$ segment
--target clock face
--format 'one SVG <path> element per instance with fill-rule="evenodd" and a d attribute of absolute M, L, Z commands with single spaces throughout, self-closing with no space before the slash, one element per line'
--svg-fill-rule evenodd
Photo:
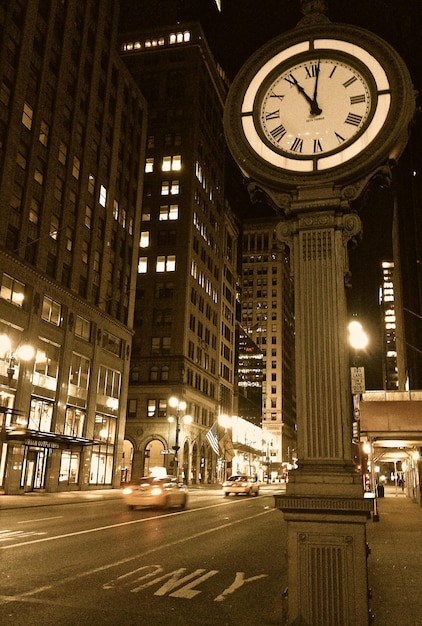
<path fill-rule="evenodd" d="M 371 120 L 376 99 L 374 83 L 364 70 L 351 63 L 334 56 L 321 53 L 304 60 L 277 69 L 270 74 L 268 87 L 267 81 L 258 95 L 258 104 L 254 112 L 254 123 L 258 133 L 264 143 L 278 154 L 292 158 L 317 160 L 321 156 L 341 151 L 361 134 Z"/>
<path fill-rule="evenodd" d="M 224 125 L 228 146 L 246 178 L 273 192 L 318 187 L 334 191 L 366 177 L 385 163 L 397 160 L 406 145 L 409 128 L 415 109 L 415 93 L 408 70 L 397 52 L 384 40 L 364 29 L 349 25 L 328 22 L 297 27 L 271 40 L 255 52 L 240 70 L 229 90 L 224 113 Z"/>

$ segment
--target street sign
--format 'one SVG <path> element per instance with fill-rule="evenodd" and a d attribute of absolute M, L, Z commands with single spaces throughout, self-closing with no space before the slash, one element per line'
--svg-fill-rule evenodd
<path fill-rule="evenodd" d="M 169 450 L 165 449 L 160 451 L 160 454 L 165 455 L 169 454 L 173 454 L 174 452 L 173 450 Z"/>
<path fill-rule="evenodd" d="M 365 378 L 364 367 L 351 367 L 351 390 L 353 395 L 357 395 L 361 394 L 365 392 Z"/>

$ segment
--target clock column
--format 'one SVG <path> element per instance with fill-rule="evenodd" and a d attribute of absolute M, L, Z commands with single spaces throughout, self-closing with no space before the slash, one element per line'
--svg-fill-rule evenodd
<path fill-rule="evenodd" d="M 312 189 L 312 199 L 306 196 L 292 201 L 287 213 L 291 218 L 278 224 L 277 238 L 290 247 L 295 294 L 297 426 L 299 468 L 290 474 L 285 495 L 276 496 L 276 506 L 283 511 L 288 530 L 288 624 L 341 624 L 345 626 L 360 626 L 368 623 L 369 615 L 367 569 L 366 522 L 372 508 L 371 501 L 364 499 L 361 475 L 354 469 L 352 447 L 352 412 L 349 388 L 347 342 L 347 317 L 345 284 L 348 274 L 348 242 L 359 234 L 362 223 L 357 215 L 349 212 L 348 204 L 340 196 L 327 199 L 324 190 Z"/>
<path fill-rule="evenodd" d="M 362 482 L 352 463 L 352 431 L 347 348 L 347 309 L 345 291 L 345 279 L 348 274 L 347 242 L 361 232 L 360 218 L 354 213 L 343 213 L 339 201 L 337 207 L 322 209 L 318 206 L 312 211 L 312 203 L 308 201 L 306 207 L 288 221 L 280 222 L 277 228 L 277 237 L 291 249 L 295 294 L 296 363 L 300 364 L 296 371 L 299 470 L 293 473 L 289 488 L 290 494 L 296 491 L 296 483 L 302 485 L 298 488 L 301 493 L 305 484 L 307 493 L 320 493 L 339 496 L 344 495 L 346 484 L 348 495 L 362 496 Z M 292 204 L 291 215 L 295 212 Z"/>

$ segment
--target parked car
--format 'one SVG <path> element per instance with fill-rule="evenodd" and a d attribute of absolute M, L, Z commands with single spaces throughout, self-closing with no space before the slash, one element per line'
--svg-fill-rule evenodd
<path fill-rule="evenodd" d="M 229 496 L 229 494 L 241 494 L 252 495 L 256 496 L 259 495 L 259 483 L 254 479 L 245 475 L 231 475 L 223 484 L 223 490 L 224 496 Z"/>
<path fill-rule="evenodd" d="M 188 500 L 188 491 L 184 484 L 178 482 L 176 478 L 171 476 L 163 477 L 145 477 L 139 480 L 130 482 L 123 486 L 122 493 L 123 498 L 129 509 L 133 509 L 137 507 L 150 507 L 165 508 L 176 507 L 185 508 Z"/>

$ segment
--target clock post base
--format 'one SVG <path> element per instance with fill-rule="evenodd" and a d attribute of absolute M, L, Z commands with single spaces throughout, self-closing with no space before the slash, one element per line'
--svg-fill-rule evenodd
<path fill-rule="evenodd" d="M 288 568 L 287 594 L 288 610 L 287 624 L 293 626 L 367 626 L 370 622 L 367 564 L 368 549 L 366 541 L 366 523 L 372 508 L 372 502 L 363 498 L 308 495 L 287 495 L 276 495 L 276 507 L 282 511 L 287 524 L 287 546 Z"/>

